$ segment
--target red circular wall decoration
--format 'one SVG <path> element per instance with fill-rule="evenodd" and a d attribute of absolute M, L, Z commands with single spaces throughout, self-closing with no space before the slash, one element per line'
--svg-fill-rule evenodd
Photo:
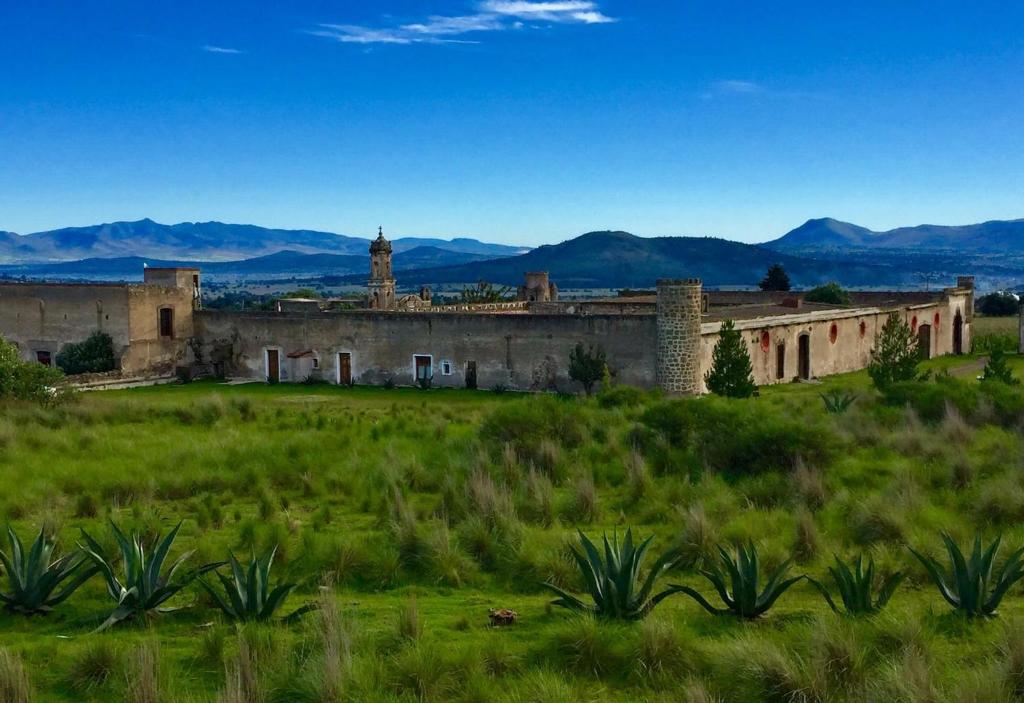
<path fill-rule="evenodd" d="M 838 336 L 838 325 L 833 322 L 829 330 L 829 339 L 832 344 L 836 343 Z"/>
<path fill-rule="evenodd" d="M 770 333 L 767 331 L 763 331 L 760 338 L 760 343 L 762 351 L 766 353 L 770 352 L 771 340 Z"/>
<path fill-rule="evenodd" d="M 936 312 L 934 316 L 934 326 L 937 330 L 938 329 L 940 325 L 941 319 L 940 313 Z"/>
<path fill-rule="evenodd" d="M 862 320 L 859 324 L 859 332 L 861 337 L 864 337 L 866 335 L 867 327 L 866 322 Z"/>
<path fill-rule="evenodd" d="M 918 320 L 917 315 L 913 316 L 911 322 L 911 326 L 912 332 L 917 332 L 918 326 Z"/>

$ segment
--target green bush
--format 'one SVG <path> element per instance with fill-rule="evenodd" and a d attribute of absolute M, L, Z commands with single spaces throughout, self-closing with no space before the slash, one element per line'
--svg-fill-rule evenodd
<path fill-rule="evenodd" d="M 63 375 L 59 370 L 35 363 L 22 360 L 16 346 L 0 337 L 0 398 L 46 402 L 59 398 L 61 394 L 54 390 L 54 386 L 60 381 Z"/>
<path fill-rule="evenodd" d="M 545 440 L 569 447 L 576 447 L 583 443 L 590 432 L 582 407 L 573 401 L 551 396 L 533 396 L 527 399 L 500 405 L 484 418 L 480 428 L 480 437 L 493 443 L 502 450 L 506 443 L 511 445 L 522 458 L 542 464 L 542 450 Z"/>
<path fill-rule="evenodd" d="M 791 470 L 801 458 L 813 464 L 824 464 L 832 452 L 836 439 L 831 430 L 807 417 L 793 417 L 771 406 L 747 401 L 708 397 L 697 399 L 683 399 L 662 402 L 649 408 L 642 416 L 642 422 L 660 433 L 670 446 L 685 447 L 692 457 L 702 462 L 709 469 L 735 475 L 746 475 L 775 470 Z"/>
<path fill-rule="evenodd" d="M 112 371 L 117 368 L 117 360 L 114 353 L 112 337 L 105 333 L 96 330 L 85 340 L 78 343 L 70 343 L 63 346 L 56 358 L 56 365 L 68 375 L 74 375 L 88 373 L 102 373 Z"/>
<path fill-rule="evenodd" d="M 821 303 L 839 305 L 849 305 L 851 301 L 848 293 L 836 282 L 829 282 L 829 283 L 819 286 L 808 291 L 804 296 L 805 302 Z"/>
<path fill-rule="evenodd" d="M 941 374 L 930 381 L 916 381 L 897 383 L 886 388 L 884 398 L 888 404 L 898 406 L 910 406 L 923 421 L 937 424 L 946 417 L 947 407 L 954 407 L 963 418 L 974 424 L 983 424 L 992 421 L 1006 427 L 1013 427 L 1024 419 L 1024 389 L 1017 385 L 995 382 L 978 383 Z"/>

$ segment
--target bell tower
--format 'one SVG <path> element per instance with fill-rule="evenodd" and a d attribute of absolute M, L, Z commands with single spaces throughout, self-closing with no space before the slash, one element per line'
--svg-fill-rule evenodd
<path fill-rule="evenodd" d="M 382 227 L 380 227 L 377 238 L 372 242 L 369 248 L 370 258 L 370 278 L 368 282 L 368 290 L 367 307 L 371 309 L 386 310 L 393 310 L 396 306 L 395 281 L 392 274 L 392 245 L 383 235 Z"/>

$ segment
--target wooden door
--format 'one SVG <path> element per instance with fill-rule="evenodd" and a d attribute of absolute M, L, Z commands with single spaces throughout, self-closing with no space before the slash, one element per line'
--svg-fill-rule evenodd
<path fill-rule="evenodd" d="M 276 383 L 280 381 L 280 376 L 279 351 L 275 349 L 267 350 L 267 380 L 271 383 Z"/>
<path fill-rule="evenodd" d="M 477 365 L 475 361 L 468 361 L 466 365 L 465 383 L 467 389 L 477 389 Z"/>
<path fill-rule="evenodd" d="M 953 354 L 960 355 L 964 353 L 963 336 L 963 318 L 960 311 L 958 310 L 955 316 L 953 330 Z"/>
<path fill-rule="evenodd" d="M 348 386 L 352 385 L 351 354 L 343 352 L 338 354 L 338 380 L 339 384 Z"/>
<path fill-rule="evenodd" d="M 784 343 L 779 343 L 776 348 L 776 378 L 780 380 L 784 379 L 786 366 L 785 361 L 785 353 L 786 349 Z"/>
<path fill-rule="evenodd" d="M 922 359 L 931 359 L 931 326 L 927 324 L 923 324 L 918 326 L 918 350 Z"/>
<path fill-rule="evenodd" d="M 799 347 L 798 351 L 799 361 L 799 377 L 804 380 L 809 380 L 811 376 L 810 345 L 810 336 L 805 334 L 799 337 Z"/>

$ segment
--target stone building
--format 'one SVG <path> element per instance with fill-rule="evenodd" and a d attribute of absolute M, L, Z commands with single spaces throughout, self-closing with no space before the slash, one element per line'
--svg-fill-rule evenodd
<path fill-rule="evenodd" d="M 8 283 L 0 285 L 0 334 L 17 344 L 24 357 L 50 364 L 63 343 L 80 341 L 97 329 L 112 335 L 124 374 L 167 374 L 185 364 L 194 372 L 273 382 L 318 379 L 339 383 L 415 385 L 428 379 L 433 387 L 579 391 L 568 375 L 569 352 L 577 343 L 603 347 L 611 373 L 618 383 L 682 394 L 702 393 L 722 322 L 731 318 L 748 345 L 755 380 L 760 386 L 859 370 L 868 365 L 876 336 L 890 314 L 900 315 L 914 329 L 924 356 L 964 353 L 970 349 L 974 279 L 962 276 L 955 286 L 939 292 L 853 292 L 851 306 L 806 303 L 793 294 L 704 291 L 699 279 L 659 280 L 654 295 L 581 301 L 560 301 L 546 273 L 528 273 L 518 301 L 431 306 L 429 289 L 396 301 L 390 247 L 381 230 L 370 247 L 371 271 L 366 310 L 330 310 L 311 300 L 282 300 L 274 312 L 201 310 L 199 272 L 194 269 L 147 269 L 142 285 Z"/>
<path fill-rule="evenodd" d="M 517 297 L 518 301 L 535 302 L 558 301 L 558 293 L 557 286 L 549 280 L 549 272 L 528 272 L 524 274 L 525 280 L 524 285 L 517 287 Z"/>
<path fill-rule="evenodd" d="M 0 283 L 0 335 L 17 345 L 24 359 L 52 365 L 63 345 L 82 341 L 96 331 L 105 332 L 111 336 L 122 374 L 169 373 L 186 359 L 188 341 L 194 338 L 193 313 L 200 308 L 200 271 L 192 268 L 145 268 L 143 284 L 97 284 Z"/>

